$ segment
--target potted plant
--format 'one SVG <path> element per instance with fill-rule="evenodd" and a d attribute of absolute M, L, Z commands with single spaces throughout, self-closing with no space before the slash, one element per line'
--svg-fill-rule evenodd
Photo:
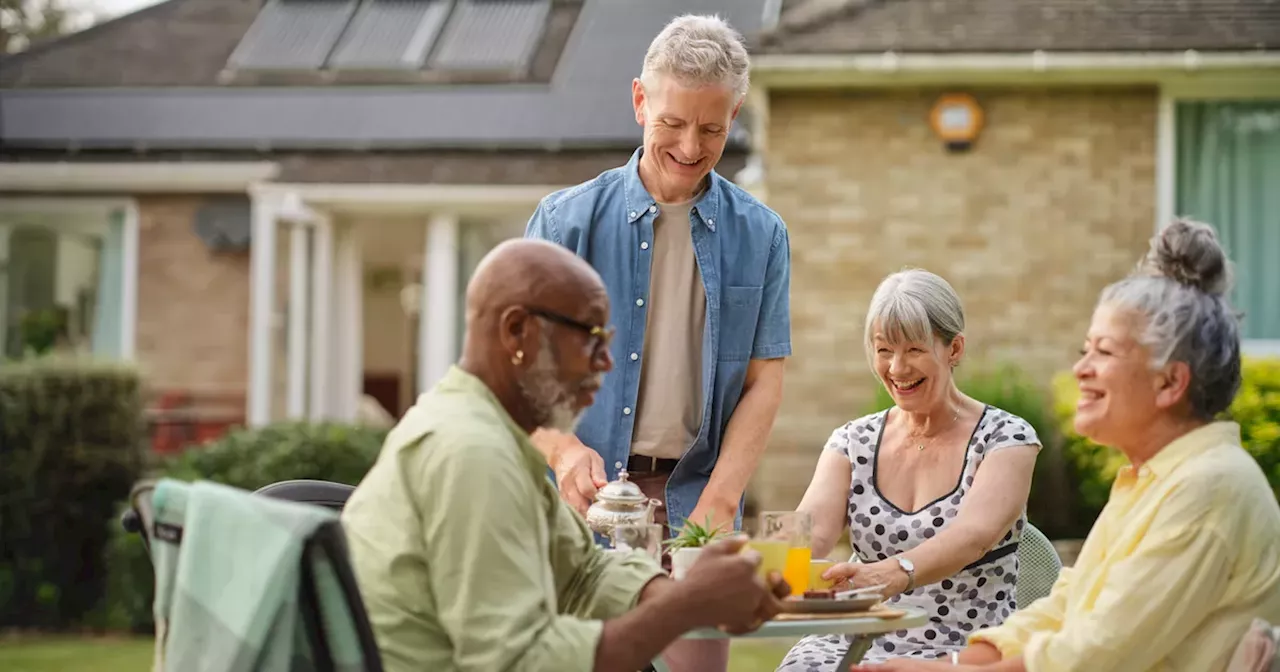
<path fill-rule="evenodd" d="M 719 526 L 712 528 L 710 516 L 707 516 L 703 525 L 687 520 L 676 537 L 664 541 L 664 545 L 671 551 L 672 577 L 678 580 L 683 578 L 701 553 L 702 548 L 719 538 L 724 536 Z"/>

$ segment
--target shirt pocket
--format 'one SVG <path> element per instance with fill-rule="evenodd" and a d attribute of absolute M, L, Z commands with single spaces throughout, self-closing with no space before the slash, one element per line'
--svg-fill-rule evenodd
<path fill-rule="evenodd" d="M 763 286 L 724 286 L 722 290 L 721 307 L 720 341 L 718 359 L 725 361 L 740 361 L 750 359 L 762 300 Z"/>

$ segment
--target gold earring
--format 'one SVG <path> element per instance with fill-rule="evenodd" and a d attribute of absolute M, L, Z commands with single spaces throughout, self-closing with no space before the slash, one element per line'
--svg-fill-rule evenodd
<path fill-rule="evenodd" d="M 523 350 L 517 350 L 511 361 L 513 365 L 519 365 L 522 363 L 524 356 Z"/>

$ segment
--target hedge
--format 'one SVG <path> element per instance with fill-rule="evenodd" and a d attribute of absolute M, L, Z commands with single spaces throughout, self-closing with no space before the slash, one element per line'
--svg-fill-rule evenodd
<path fill-rule="evenodd" d="M 252 491 L 274 482 L 295 479 L 318 479 L 356 485 L 375 461 L 387 430 L 334 423 L 301 423 L 287 422 L 256 429 L 238 429 L 213 442 L 192 447 L 160 463 L 156 474 L 187 480 L 209 480 Z M 110 587 L 101 618 L 104 627 L 147 632 L 153 628 L 151 608 L 154 590 L 152 569 L 139 535 L 125 533 L 116 525 L 108 559 Z"/>
<path fill-rule="evenodd" d="M 102 599 L 105 586 L 104 554 L 115 504 L 125 496 L 142 471 L 143 447 L 142 400 L 138 372 L 122 364 L 68 358 L 36 358 L 0 365 L 0 627 L 65 629 L 83 621 Z"/>
<path fill-rule="evenodd" d="M 1240 424 L 1243 444 L 1258 462 L 1276 494 L 1280 498 L 1280 359 L 1244 358 L 1242 365 L 1243 385 L 1226 416 Z M 1073 423 L 1078 391 L 1076 381 L 1070 372 L 1063 372 L 1054 379 L 1054 416 L 1063 441 L 1064 452 L 1079 482 L 1081 503 L 1095 519 L 1107 500 L 1112 483 L 1119 469 L 1127 463 L 1127 459 L 1117 450 L 1099 445 L 1075 433 Z"/>

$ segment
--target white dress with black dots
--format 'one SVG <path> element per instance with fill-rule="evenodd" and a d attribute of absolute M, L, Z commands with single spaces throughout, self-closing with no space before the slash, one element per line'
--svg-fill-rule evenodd
<path fill-rule="evenodd" d="M 875 485 L 876 460 L 888 410 L 860 418 L 834 430 L 823 451 L 837 451 L 851 460 L 852 480 L 848 503 L 851 542 L 861 562 L 877 562 L 911 549 L 942 531 L 955 517 L 984 457 L 1007 446 L 1040 445 L 1033 428 L 1024 419 L 988 405 L 984 410 L 970 438 L 961 477 L 954 490 L 915 512 L 903 512 L 885 499 Z M 919 587 L 889 599 L 888 604 L 923 609 L 929 616 L 929 622 L 921 627 L 893 632 L 877 639 L 864 658 L 867 663 L 902 657 L 933 659 L 964 647 L 967 635 L 979 629 L 998 625 L 1016 609 L 1017 546 L 1026 522 L 1025 511 L 996 546 L 982 558 L 944 581 Z M 795 645 L 778 668 L 779 672 L 822 672 L 833 669 L 849 647 L 849 639 L 843 636 L 808 636 Z"/>

